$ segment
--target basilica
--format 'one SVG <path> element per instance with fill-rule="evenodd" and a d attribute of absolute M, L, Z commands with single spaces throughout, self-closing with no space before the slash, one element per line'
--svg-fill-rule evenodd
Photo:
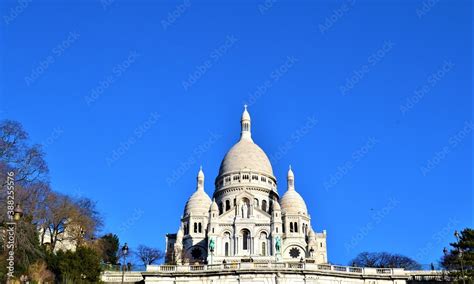
<path fill-rule="evenodd" d="M 215 187 L 212 198 L 205 192 L 204 183 L 205 176 L 202 169 L 198 171 L 196 189 L 186 203 L 177 233 L 166 234 L 166 263 L 175 265 L 192 264 L 207 265 L 247 262 L 309 262 L 317 264 L 327 264 L 326 231 L 314 232 L 311 222 L 311 218 L 304 200 L 296 190 L 294 173 L 290 166 L 286 179 L 286 190 L 281 197 L 282 188 L 277 186 L 278 182 L 274 175 L 270 161 L 265 153 L 252 139 L 250 114 L 245 106 L 241 119 L 241 128 L 240 139 L 227 153 L 222 160 L 218 175 L 215 180 Z"/>

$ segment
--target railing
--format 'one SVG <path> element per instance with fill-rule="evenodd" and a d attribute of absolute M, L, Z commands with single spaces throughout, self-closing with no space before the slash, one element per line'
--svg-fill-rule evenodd
<path fill-rule="evenodd" d="M 122 281 L 122 272 L 114 271 L 105 271 L 101 276 L 101 280 L 104 282 L 119 283 Z M 141 272 L 136 272 L 128 271 L 130 272 L 125 272 L 123 275 L 124 282 L 127 283 L 134 283 L 142 281 L 143 279 Z"/>
<path fill-rule="evenodd" d="M 348 267 L 348 272 L 357 273 L 362 273 L 363 271 L 363 269 L 359 267 Z"/>
<path fill-rule="evenodd" d="M 390 268 L 377 268 L 376 271 L 377 274 L 392 274 L 392 269 Z"/>
<path fill-rule="evenodd" d="M 223 271 L 228 270 L 263 270 L 267 269 L 286 270 L 303 270 L 312 271 L 331 272 L 340 274 L 351 273 L 349 274 L 372 275 L 407 275 L 407 272 L 402 269 L 392 268 L 371 268 L 353 267 L 324 264 L 318 264 L 299 262 L 288 263 L 272 262 L 250 262 L 240 263 L 237 262 L 233 263 L 218 264 L 204 265 L 148 265 L 146 271 L 149 272 L 160 272 L 164 273 L 185 272 Z"/>

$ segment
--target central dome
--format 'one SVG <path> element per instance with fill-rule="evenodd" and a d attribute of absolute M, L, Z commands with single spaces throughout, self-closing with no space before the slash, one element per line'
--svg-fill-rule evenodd
<path fill-rule="evenodd" d="M 219 175 L 231 172 L 237 172 L 245 169 L 265 174 L 273 177 L 273 172 L 271 164 L 267 156 L 263 150 L 256 144 L 252 140 L 248 139 L 242 139 L 232 147 L 225 156 L 220 166 Z"/>
<path fill-rule="evenodd" d="M 238 172 L 244 170 L 249 170 L 253 172 L 264 174 L 273 177 L 273 172 L 271 164 L 266 154 L 258 145 L 254 143 L 251 137 L 251 119 L 245 104 L 245 108 L 241 118 L 241 134 L 240 139 L 226 154 L 220 166 L 219 172 L 219 176 L 233 172 Z"/>

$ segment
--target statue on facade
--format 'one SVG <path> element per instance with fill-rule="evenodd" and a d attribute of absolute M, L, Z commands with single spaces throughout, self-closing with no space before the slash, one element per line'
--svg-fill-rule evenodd
<path fill-rule="evenodd" d="M 213 252 L 215 248 L 215 242 L 213 238 L 211 238 L 209 244 L 209 248 L 211 252 Z"/>
<path fill-rule="evenodd" d="M 278 235 L 275 240 L 275 244 L 276 252 L 279 253 L 280 253 L 281 247 L 281 239 Z"/>
<path fill-rule="evenodd" d="M 248 214 L 249 216 L 248 212 L 249 210 L 248 205 L 245 201 L 242 205 L 241 209 L 242 213 L 242 217 L 244 218 L 248 218 L 249 217 Z"/>

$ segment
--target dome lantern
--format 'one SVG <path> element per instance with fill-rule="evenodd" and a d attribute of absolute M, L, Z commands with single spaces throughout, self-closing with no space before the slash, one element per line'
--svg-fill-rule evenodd
<path fill-rule="evenodd" d="M 294 190 L 294 174 L 292 170 L 291 166 L 290 164 L 287 176 L 287 189 L 290 190 Z"/>
<path fill-rule="evenodd" d="M 244 111 L 242 115 L 241 122 L 241 140 L 244 139 L 246 139 L 252 141 L 251 134 L 251 121 L 250 116 L 247 110 L 247 105 L 244 105 Z"/>
<path fill-rule="evenodd" d="M 197 180 L 197 190 L 204 190 L 204 174 L 202 170 L 202 166 L 200 166 L 200 169 L 198 173 Z"/>

